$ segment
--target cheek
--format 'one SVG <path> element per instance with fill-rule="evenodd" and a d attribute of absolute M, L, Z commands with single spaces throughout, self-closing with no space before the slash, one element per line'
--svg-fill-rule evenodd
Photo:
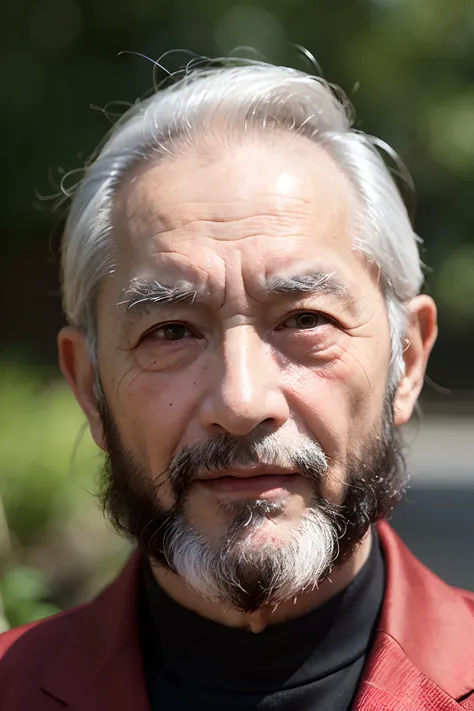
<path fill-rule="evenodd" d="M 355 344 L 349 344 L 345 348 L 340 347 L 336 358 L 324 366 L 311 368 L 292 366 L 286 369 L 284 375 L 284 385 L 293 410 L 304 426 L 319 442 L 339 472 L 345 467 L 348 453 L 357 454 L 364 443 L 378 425 L 382 413 L 388 373 L 389 354 L 369 357 L 363 349 Z"/>
<path fill-rule="evenodd" d="M 144 372 L 134 366 L 117 378 L 115 388 L 112 379 L 104 385 L 105 395 L 118 426 L 124 443 L 154 480 L 158 478 L 168 465 L 171 457 L 175 454 L 184 440 L 189 441 L 188 431 L 195 403 L 199 397 L 199 379 L 190 372 L 185 376 L 181 373 L 176 375 Z"/>

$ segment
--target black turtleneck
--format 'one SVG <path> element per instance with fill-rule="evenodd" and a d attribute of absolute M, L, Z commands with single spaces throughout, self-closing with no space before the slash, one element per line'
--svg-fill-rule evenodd
<path fill-rule="evenodd" d="M 384 596 L 384 564 L 378 541 L 374 534 L 371 554 L 362 569 L 346 589 L 315 610 L 295 619 L 268 627 L 259 634 L 222 625 L 204 618 L 174 602 L 158 586 L 147 563 L 143 569 L 142 642 L 146 674 L 152 710 L 193 711 L 248 711 L 252 709 L 270 709 L 274 711 L 344 711 L 350 709 L 362 672 Z"/>

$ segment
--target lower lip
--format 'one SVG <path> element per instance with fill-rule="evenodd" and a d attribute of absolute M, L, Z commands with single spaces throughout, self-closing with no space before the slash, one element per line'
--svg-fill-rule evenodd
<path fill-rule="evenodd" d="M 298 475 L 296 474 L 290 474 L 286 475 L 265 475 L 250 477 L 224 477 L 211 480 L 199 481 L 202 486 L 216 493 L 246 494 L 276 498 L 288 495 L 291 486 L 295 481 Z"/>

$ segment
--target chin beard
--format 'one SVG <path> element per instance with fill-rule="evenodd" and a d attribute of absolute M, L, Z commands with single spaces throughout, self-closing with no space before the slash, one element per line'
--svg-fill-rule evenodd
<path fill-rule="evenodd" d="M 305 438 L 289 447 L 281 444 L 276 433 L 258 437 L 238 438 L 225 434 L 214 436 L 204 443 L 187 447 L 172 459 L 167 470 L 155 482 L 149 473 L 143 470 L 122 443 L 117 427 L 107 407 L 102 407 L 101 414 L 108 447 L 103 473 L 101 499 L 103 511 L 118 531 L 137 542 L 144 553 L 160 565 L 173 571 L 199 594 L 217 603 L 244 612 L 251 612 L 268 605 L 275 606 L 321 584 L 335 566 L 339 566 L 352 555 L 372 524 L 389 515 L 406 490 L 405 464 L 397 431 L 392 427 L 392 403 L 387 398 L 379 434 L 367 441 L 360 454 L 348 458 L 346 469 L 347 490 L 341 505 L 330 504 L 320 493 L 329 462 L 319 445 Z M 260 530 L 267 525 L 283 511 L 286 502 L 254 501 L 237 501 L 221 506 L 230 521 L 220 540 L 211 545 L 196 529 L 186 517 L 187 494 L 198 473 L 257 463 L 291 465 L 312 483 L 313 500 L 304 513 L 300 522 L 281 545 L 253 540 Z M 159 489 L 163 481 L 170 486 L 176 503 L 170 508 L 164 508 L 159 501 Z"/>
<path fill-rule="evenodd" d="M 304 513 L 300 523 L 285 541 L 280 544 L 273 541 L 265 542 L 259 534 L 264 526 L 279 525 L 271 520 L 284 512 L 285 501 L 274 503 L 262 500 L 246 501 L 233 502 L 223 507 L 230 521 L 224 536 L 216 545 L 209 545 L 188 523 L 183 512 L 169 519 L 169 528 L 164 543 L 167 565 L 201 595 L 218 604 L 247 613 L 269 605 L 275 606 L 311 588 L 315 588 L 330 572 L 338 550 L 338 532 L 341 527 L 341 520 L 332 520 L 330 512 L 325 512 L 324 501 L 316 502 Z"/>

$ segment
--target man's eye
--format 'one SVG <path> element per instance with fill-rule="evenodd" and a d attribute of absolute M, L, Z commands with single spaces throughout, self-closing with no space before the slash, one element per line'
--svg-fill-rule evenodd
<path fill-rule="evenodd" d="M 194 336 L 190 329 L 185 325 L 181 323 L 169 323 L 158 327 L 151 331 L 148 335 L 157 340 L 166 341 L 175 341 Z"/>
<path fill-rule="evenodd" d="M 321 314 L 316 312 L 305 311 L 295 314 L 283 322 L 278 328 L 279 329 L 291 328 L 301 330 L 308 330 L 316 328 L 326 324 L 330 321 L 328 318 Z"/>

